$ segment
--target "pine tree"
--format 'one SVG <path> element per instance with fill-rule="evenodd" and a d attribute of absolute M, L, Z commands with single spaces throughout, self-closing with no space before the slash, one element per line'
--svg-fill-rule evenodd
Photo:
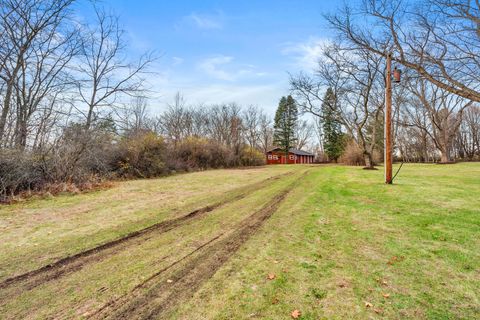
<path fill-rule="evenodd" d="M 322 105 L 323 125 L 324 143 L 324 151 L 328 158 L 336 162 L 343 152 L 344 148 L 344 136 L 341 130 L 341 125 L 336 118 L 335 114 L 337 106 L 335 94 L 331 88 L 328 88 L 325 94 L 324 99 Z"/>
<path fill-rule="evenodd" d="M 275 115 L 274 132 L 274 144 L 281 148 L 288 156 L 288 152 L 291 147 L 295 145 L 295 130 L 297 125 L 298 119 L 298 110 L 297 105 L 294 99 L 290 95 L 287 97 L 282 97 Z"/>

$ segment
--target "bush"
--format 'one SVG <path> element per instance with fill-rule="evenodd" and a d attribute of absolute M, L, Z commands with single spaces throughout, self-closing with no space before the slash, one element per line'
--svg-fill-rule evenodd
<path fill-rule="evenodd" d="M 348 142 L 345 148 L 343 153 L 339 159 L 339 162 L 344 164 L 356 166 L 364 166 L 365 162 L 362 149 L 361 149 L 353 140 Z"/>
<path fill-rule="evenodd" d="M 73 124 L 63 130 L 61 137 L 57 140 L 49 153 L 44 156 L 51 162 L 49 170 L 52 180 L 56 182 L 83 183 L 92 179 L 92 176 L 110 177 L 114 169 L 113 160 L 116 153 L 115 139 L 111 129 L 108 130 L 103 127 L 97 127 L 86 131 L 81 124 Z"/>
<path fill-rule="evenodd" d="M 8 198 L 22 191 L 38 190 L 47 182 L 45 172 L 46 172 L 44 164 L 41 158 L 37 155 L 15 150 L 2 150 L 0 153 L 0 201 L 3 202 L 8 200 Z"/>
<path fill-rule="evenodd" d="M 152 132 L 141 132 L 120 141 L 117 152 L 117 156 L 114 160 L 114 166 L 118 176 L 125 177 L 150 178 L 164 174 L 168 172 L 166 165 L 166 145 L 162 137 L 159 136 Z"/>
<path fill-rule="evenodd" d="M 257 166 L 264 165 L 265 163 L 265 155 L 257 149 L 249 147 L 244 147 L 241 152 L 240 157 L 240 161 L 242 166 Z"/>
<path fill-rule="evenodd" d="M 235 152 L 238 148 L 228 147 L 216 141 L 203 138 L 189 137 L 176 144 L 167 144 L 162 137 L 150 131 L 137 131 L 120 139 L 115 135 L 113 130 L 104 126 L 85 130 L 82 125 L 72 124 L 64 129 L 58 139 L 47 148 L 40 150 L 0 150 L 0 202 L 8 201 L 18 194 L 33 193 L 48 193 L 71 192 L 75 193 L 85 190 L 97 189 L 106 185 L 105 181 L 117 178 L 149 178 L 163 175 L 175 170 L 185 171 L 232 167 L 240 165 L 247 166 L 263 165 L 265 161 L 263 153 L 248 147 L 241 147 L 239 152 Z"/>
<path fill-rule="evenodd" d="M 172 162 L 175 169 L 178 170 L 207 169 L 212 168 L 219 168 L 231 166 L 234 161 L 234 158 L 231 152 L 225 147 L 219 144 L 214 141 L 202 138 L 193 137 L 189 137 L 180 142 L 174 149 Z"/>

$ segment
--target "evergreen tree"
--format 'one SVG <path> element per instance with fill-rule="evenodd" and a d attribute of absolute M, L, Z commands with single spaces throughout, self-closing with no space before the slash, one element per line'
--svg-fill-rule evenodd
<path fill-rule="evenodd" d="M 336 162 L 343 152 L 344 150 L 344 136 L 341 130 L 341 125 L 336 118 L 336 114 L 335 116 L 337 106 L 335 94 L 331 88 L 328 88 L 325 94 L 324 99 L 322 105 L 323 125 L 324 143 L 324 153 L 328 156 L 329 160 L 333 160 Z"/>
<path fill-rule="evenodd" d="M 298 119 L 298 108 L 296 103 L 294 99 L 290 95 L 287 97 L 282 97 L 275 115 L 274 132 L 274 144 L 281 148 L 288 155 L 289 150 L 295 143 L 295 131 Z"/>

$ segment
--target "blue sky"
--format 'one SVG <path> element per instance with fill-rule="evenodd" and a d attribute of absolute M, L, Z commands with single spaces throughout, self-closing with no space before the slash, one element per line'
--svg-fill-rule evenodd
<path fill-rule="evenodd" d="M 295 73 L 301 70 L 312 70 L 320 47 L 331 35 L 321 14 L 332 12 L 341 5 L 342 1 L 286 0 L 252 0 L 248 1 L 192 0 L 160 1 L 104 0 L 103 4 L 120 16 L 120 20 L 127 33 L 129 53 L 133 56 L 152 49 L 162 57 L 152 68 L 157 73 L 149 78 L 152 89 L 156 91 L 156 96 L 150 103 L 152 112 L 159 112 L 165 108 L 165 104 L 172 101 L 176 92 L 181 92 L 190 104 L 205 103 L 236 102 L 243 105 L 254 104 L 263 108 L 272 115 L 280 98 L 288 93 L 288 72 Z"/>

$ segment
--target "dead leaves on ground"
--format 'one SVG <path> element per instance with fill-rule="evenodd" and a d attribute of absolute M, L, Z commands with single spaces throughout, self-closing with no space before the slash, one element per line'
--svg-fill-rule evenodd
<path fill-rule="evenodd" d="M 378 308 L 372 310 L 374 311 L 374 312 L 378 314 L 382 314 L 383 312 L 383 310 L 381 309 L 376 309 Z"/>
<path fill-rule="evenodd" d="M 348 287 L 348 282 L 344 279 L 342 280 L 337 284 L 339 286 L 337 287 L 344 288 Z"/>
<path fill-rule="evenodd" d="M 369 302 L 365 302 L 365 307 L 368 309 L 372 309 L 375 313 L 380 314 L 384 313 L 383 312 L 383 309 L 379 308 L 374 308 L 373 304 Z"/>
<path fill-rule="evenodd" d="M 405 259 L 402 255 L 401 257 L 394 256 L 386 263 L 391 266 L 392 266 L 397 263 L 403 261 Z"/>
<path fill-rule="evenodd" d="M 267 279 L 270 280 L 274 280 L 276 277 L 277 276 L 273 273 L 269 273 L 271 274 L 268 274 Z"/>
<path fill-rule="evenodd" d="M 291 314 L 291 317 L 294 319 L 298 319 L 301 315 L 301 311 L 300 311 L 296 309 L 297 310 L 293 310 Z"/>

